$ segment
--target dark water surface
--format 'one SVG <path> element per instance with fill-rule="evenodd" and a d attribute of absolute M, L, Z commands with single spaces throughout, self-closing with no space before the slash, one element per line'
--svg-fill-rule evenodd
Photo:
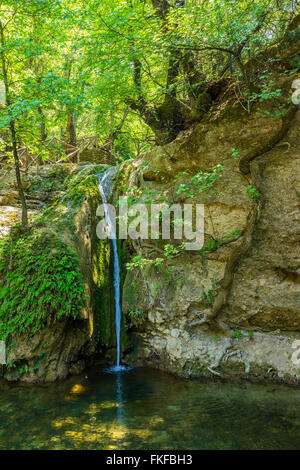
<path fill-rule="evenodd" d="M 205 383 L 195 380 L 183 380 L 151 369 L 142 368 L 112 374 L 98 368 L 88 372 L 88 378 L 81 376 L 48 386 L 36 386 L 26 387 L 0 383 L 0 449 L 188 449 L 300 449 L 300 391 L 292 388 L 270 385 Z"/>

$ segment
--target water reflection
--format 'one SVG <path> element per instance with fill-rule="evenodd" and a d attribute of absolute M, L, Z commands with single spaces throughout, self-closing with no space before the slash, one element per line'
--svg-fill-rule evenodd
<path fill-rule="evenodd" d="M 124 440 L 126 436 L 126 426 L 125 415 L 123 405 L 122 383 L 122 372 L 120 371 L 116 373 L 116 379 L 117 399 L 117 404 L 118 402 L 117 411 L 117 419 L 118 427 L 123 428 L 125 433 L 123 438 L 121 439 L 120 443 L 123 448 L 122 444 L 124 444 Z"/>
<path fill-rule="evenodd" d="M 128 430 L 126 427 L 126 421 L 124 405 L 123 400 L 123 392 L 122 388 L 123 372 L 122 370 L 115 371 L 116 389 L 116 405 L 117 403 L 116 412 L 116 421 L 115 428 L 113 432 L 114 435 L 117 436 L 116 441 L 116 447 L 112 448 L 119 449 L 126 448 L 126 437 Z"/>
<path fill-rule="evenodd" d="M 135 369 L 116 372 L 95 370 L 89 373 L 89 378 L 79 377 L 45 387 L 32 387 L 8 386 L 0 382 L 0 449 L 224 449 L 299 449 L 300 423 L 300 411 L 299 390 L 285 387 L 207 383 L 178 379 L 159 372 L 147 369 Z"/>

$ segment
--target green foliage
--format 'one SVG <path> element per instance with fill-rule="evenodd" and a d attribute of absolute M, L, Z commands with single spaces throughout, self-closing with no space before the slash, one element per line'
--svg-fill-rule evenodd
<path fill-rule="evenodd" d="M 211 307 L 214 301 L 214 299 L 216 295 L 216 286 L 213 281 L 213 283 L 212 288 L 206 291 L 203 286 L 201 286 L 202 296 L 202 301 L 207 308 Z"/>
<path fill-rule="evenodd" d="M 223 165 L 219 164 L 213 168 L 211 172 L 199 172 L 190 178 L 191 184 L 181 183 L 177 190 L 177 194 L 179 195 L 183 194 L 186 198 L 193 198 L 196 194 L 200 194 L 205 192 L 209 192 L 213 194 L 217 192 L 212 190 L 216 182 L 220 177 L 222 173 L 226 168 Z M 180 177 L 186 174 L 185 173 L 180 173 Z"/>
<path fill-rule="evenodd" d="M 176 256 L 181 252 L 177 248 L 170 244 L 166 244 L 164 248 L 165 253 L 165 257 L 169 260 L 173 259 Z"/>
<path fill-rule="evenodd" d="M 212 188 L 215 184 L 217 179 L 220 178 L 220 173 L 224 171 L 225 169 L 224 165 L 219 164 L 218 165 L 214 167 L 212 171 L 210 173 L 206 173 L 201 171 L 199 172 L 191 178 L 191 181 L 196 187 L 197 192 L 200 193 L 211 190 Z"/>
<path fill-rule="evenodd" d="M 239 340 L 241 340 L 243 337 L 243 332 L 242 334 L 241 330 L 237 329 L 234 329 L 233 337 Z"/>
<path fill-rule="evenodd" d="M 235 148 L 231 148 L 230 150 L 231 150 L 232 155 L 235 160 L 239 160 L 240 156 L 240 152 L 239 150 Z"/>
<path fill-rule="evenodd" d="M 18 375 L 19 377 L 23 375 L 28 373 L 29 371 L 29 366 L 26 364 L 24 364 L 18 368 Z"/>
<path fill-rule="evenodd" d="M 131 262 L 126 263 L 126 267 L 128 271 L 131 271 L 136 268 L 142 269 L 142 270 L 146 268 L 146 267 L 154 264 L 154 260 L 146 259 L 139 255 L 135 255 L 137 256 L 134 256 Z"/>
<path fill-rule="evenodd" d="M 47 137 L 66 135 L 67 117 L 71 114 L 76 122 L 78 137 L 86 135 L 98 135 L 103 143 L 117 130 L 126 109 L 132 108 L 121 131 L 114 139 L 114 152 L 118 162 L 148 150 L 154 142 L 152 129 L 146 117 L 152 109 L 159 107 L 167 97 L 176 96 L 178 102 L 189 110 L 194 107 L 202 110 L 203 89 L 223 77 L 239 82 L 243 94 L 249 79 L 244 66 L 259 53 L 282 39 L 296 7 L 288 0 L 215 0 L 210 2 L 188 1 L 163 1 L 168 10 L 164 18 L 155 1 L 89 0 L 84 2 L 76 0 L 25 0 L 4 0 L 1 4 L 1 20 L 4 30 L 4 43 L 1 48 L 7 66 L 10 88 L 7 108 L 1 112 L 0 127 L 7 128 L 10 121 L 16 120 L 18 141 L 46 159 L 51 155 L 41 142 L 41 129 L 45 125 Z M 247 90 L 249 101 L 277 102 L 282 92 L 273 82 L 265 63 L 259 65 L 255 81 L 260 83 L 255 92 Z M 170 63 L 174 56 L 181 66 L 170 84 L 167 79 Z M 285 62 L 291 68 L 281 73 L 296 73 L 300 66 L 298 57 L 286 57 Z M 190 73 L 185 70 L 186 59 L 193 60 L 194 67 Z M 167 122 L 169 109 L 162 110 L 163 122 Z M 133 64 L 140 64 L 140 77 L 136 81 L 137 75 Z M 182 193 L 190 194 L 187 188 L 181 187 Z M 282 65 L 273 61 L 272 68 Z M 147 105 L 142 111 L 136 105 Z M 293 41 L 296 33 L 289 32 Z M 0 66 L 0 79 L 3 79 Z"/>
<path fill-rule="evenodd" d="M 249 330 L 248 333 L 248 337 L 251 341 L 254 337 L 254 332 L 251 330 Z"/>
<path fill-rule="evenodd" d="M 181 184 L 180 184 L 177 190 L 177 194 L 179 195 L 183 194 L 186 198 L 193 198 L 194 196 L 194 192 L 190 189 L 189 185 L 183 183 Z"/>
<path fill-rule="evenodd" d="M 222 246 L 233 241 L 237 240 L 241 235 L 241 231 L 239 230 L 233 230 L 233 231 L 225 235 L 223 239 L 219 240 L 215 240 L 214 238 L 210 238 L 205 244 L 205 246 L 200 249 L 200 253 L 204 256 L 209 252 L 214 251 L 218 249 Z"/>
<path fill-rule="evenodd" d="M 260 110 L 257 111 L 257 115 L 268 119 L 281 119 L 284 115 L 286 110 L 285 105 L 278 105 L 278 108 L 272 112 L 266 109 Z"/>
<path fill-rule="evenodd" d="M 78 267 L 78 259 L 75 253 L 63 243 L 59 237 L 52 233 L 42 233 L 21 235 L 14 240 L 12 254 L 13 268 L 9 271 L 10 244 L 7 238 L 1 240 L 0 251 L 0 338 L 5 341 L 11 339 L 11 335 L 31 334 L 41 330 L 44 326 L 53 324 L 61 318 L 68 317 L 77 318 L 84 304 L 85 298 L 84 292 L 85 288 L 84 281 Z"/>
<path fill-rule="evenodd" d="M 30 195 L 36 192 L 43 192 L 61 191 L 64 186 L 64 182 L 67 175 L 67 171 L 65 167 L 57 165 L 50 169 L 47 173 L 47 177 L 43 177 L 38 175 L 34 176 L 31 176 L 30 185 L 29 189 L 27 191 Z"/>
<path fill-rule="evenodd" d="M 275 88 L 276 84 L 273 80 L 271 80 L 266 83 L 264 83 L 261 89 L 258 93 L 252 93 L 251 96 L 251 100 L 257 100 L 261 103 L 268 100 L 276 101 L 280 98 L 282 94 L 282 90 L 281 89 L 277 89 Z M 271 74 L 268 74 L 259 78 L 268 78 L 268 80 L 271 76 Z"/>
<path fill-rule="evenodd" d="M 182 246 L 176 247 L 171 244 L 166 244 L 164 247 L 164 257 L 157 257 L 153 259 L 144 258 L 140 255 L 134 256 L 130 262 L 126 263 L 126 268 L 129 272 L 137 268 L 144 270 L 148 267 L 155 266 L 153 267 L 159 268 L 160 266 L 165 264 L 172 259 L 180 254 L 180 248 L 184 248 Z"/>
<path fill-rule="evenodd" d="M 128 316 L 134 321 L 132 322 L 139 325 L 142 324 L 145 320 L 145 319 L 143 315 L 143 312 L 137 311 L 129 311 Z"/>
<path fill-rule="evenodd" d="M 260 195 L 258 191 L 254 186 L 250 185 L 245 187 L 249 200 L 250 199 L 257 201 L 259 199 Z"/>

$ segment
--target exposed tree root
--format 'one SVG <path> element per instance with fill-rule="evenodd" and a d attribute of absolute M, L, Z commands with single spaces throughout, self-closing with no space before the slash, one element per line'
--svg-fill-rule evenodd
<path fill-rule="evenodd" d="M 219 353 L 216 358 L 214 363 L 207 367 L 209 371 L 215 375 L 220 376 L 222 376 L 222 374 L 214 370 L 216 368 L 219 366 L 228 349 L 233 346 L 233 338 L 227 338 L 226 343 L 223 347 L 223 348 Z"/>
<path fill-rule="evenodd" d="M 250 363 L 248 358 L 240 349 L 236 349 L 236 350 L 229 352 L 231 353 L 226 353 L 224 357 L 224 361 L 228 362 L 229 357 L 236 356 L 238 356 L 244 364 L 245 366 L 245 373 L 249 373 L 250 371 Z"/>
<path fill-rule="evenodd" d="M 230 258 L 227 263 L 223 279 L 219 282 L 219 290 L 217 295 L 211 308 L 204 311 L 204 317 L 196 323 L 199 325 L 209 323 L 216 318 L 220 310 L 225 303 L 227 299 L 232 281 L 235 268 L 237 264 L 243 256 L 245 256 L 249 249 L 251 244 L 252 235 L 257 218 L 258 214 L 258 209 L 256 205 L 254 205 L 249 215 L 248 220 L 247 226 L 241 238 L 241 242 L 234 250 Z"/>
<path fill-rule="evenodd" d="M 250 363 L 248 358 L 247 355 L 242 352 L 241 349 L 236 349 L 232 351 L 228 352 L 230 348 L 234 347 L 234 339 L 232 338 L 227 338 L 226 344 L 224 345 L 222 349 L 217 356 L 215 362 L 206 368 L 211 372 L 211 373 L 217 376 L 221 376 L 223 375 L 219 372 L 215 370 L 220 364 L 223 359 L 226 363 L 230 357 L 237 356 L 244 363 L 245 367 L 245 372 L 247 375 L 250 371 Z"/>
<path fill-rule="evenodd" d="M 277 134 L 270 139 L 267 143 L 253 150 L 240 160 L 239 164 L 239 168 L 242 174 L 247 174 L 250 172 L 250 162 L 256 158 L 268 152 L 274 148 L 284 137 L 289 129 L 291 122 L 299 108 L 295 105 L 291 105 L 286 113 L 282 119 L 282 124 L 280 129 Z"/>

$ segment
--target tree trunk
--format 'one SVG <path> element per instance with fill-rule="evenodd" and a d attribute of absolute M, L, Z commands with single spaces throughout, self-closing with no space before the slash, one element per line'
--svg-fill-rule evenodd
<path fill-rule="evenodd" d="M 138 98 L 125 100 L 131 109 L 138 112 L 143 120 L 151 129 L 155 135 L 157 144 L 162 145 L 173 141 L 177 136 L 179 132 L 185 129 L 185 123 L 180 100 L 177 97 L 177 80 L 179 75 L 181 62 L 181 54 L 179 50 L 170 51 L 166 84 L 164 90 L 164 99 L 163 103 L 155 107 L 145 101 L 142 91 L 142 62 L 136 57 L 133 62 L 134 69 L 133 78 Z M 157 16 L 162 22 L 162 30 L 166 33 L 168 32 L 167 15 L 171 8 L 182 8 L 185 4 L 185 0 L 175 0 L 174 4 L 167 0 L 151 0 L 154 9 Z"/>
<path fill-rule="evenodd" d="M 40 126 L 40 136 L 41 142 L 45 142 L 47 138 L 45 116 L 41 107 L 42 106 L 38 106 L 38 113 L 40 116 L 41 121 Z M 43 163 L 41 157 L 39 157 L 39 165 L 42 165 Z"/>
<path fill-rule="evenodd" d="M 43 142 L 47 139 L 46 124 L 45 116 L 41 107 L 42 106 L 38 106 L 38 112 L 40 116 L 41 121 L 40 126 L 40 137 L 42 142 Z"/>
<path fill-rule="evenodd" d="M 15 168 L 16 180 L 19 194 L 22 206 L 22 228 L 27 230 L 28 224 L 28 217 L 26 201 L 21 179 L 20 168 L 20 163 L 17 150 L 17 140 L 16 133 L 15 124 L 14 120 L 11 120 L 9 125 L 12 143 L 13 153 Z M 3 79 L 5 88 L 7 107 L 11 104 L 10 100 L 9 91 L 9 87 L 7 71 L 5 53 L 5 42 L 3 25 L 0 20 L 0 27 L 1 51 L 1 63 L 2 67 Z"/>
<path fill-rule="evenodd" d="M 67 126 L 66 135 L 67 143 L 75 147 L 76 147 L 76 129 L 75 125 L 74 118 L 73 114 L 70 112 L 68 112 L 67 117 Z"/>
<path fill-rule="evenodd" d="M 17 149 L 17 141 L 16 136 L 15 125 L 14 121 L 10 121 L 10 128 L 12 140 L 13 154 L 15 165 L 15 171 L 18 190 L 21 201 L 22 207 L 22 227 L 23 229 L 27 229 L 28 225 L 28 217 L 26 201 L 25 196 L 22 185 L 20 170 L 20 164 Z"/>

